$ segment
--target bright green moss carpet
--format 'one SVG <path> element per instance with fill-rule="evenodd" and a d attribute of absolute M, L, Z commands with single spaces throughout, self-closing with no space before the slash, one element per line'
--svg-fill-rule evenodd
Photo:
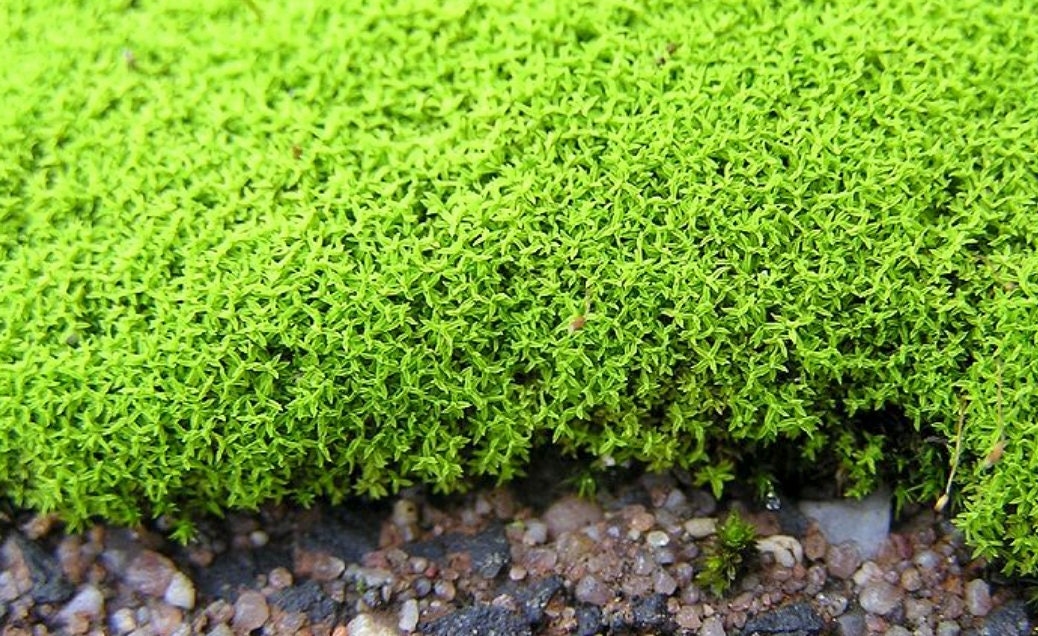
<path fill-rule="evenodd" d="M 450 490 L 479 475 L 512 477 L 539 445 L 553 443 L 607 463 L 631 460 L 688 467 L 704 484 L 721 487 L 743 459 L 777 451 L 836 471 L 856 493 L 892 473 L 901 498 L 932 503 L 943 492 L 961 411 L 961 453 L 948 507 L 981 554 L 1004 559 L 1007 571 L 1038 571 L 1037 282 L 1038 21 L 1031 3 L 966 1 L 700 2 L 255 2 L 13 0 L 0 6 L 0 490 L 17 505 L 59 511 L 75 524 L 95 516 L 123 522 L 164 512 L 185 520 L 199 510 L 255 506 L 267 499 L 383 494 L 417 481 Z M 855 416 L 874 409 L 905 414 L 904 432 L 857 427 Z"/>

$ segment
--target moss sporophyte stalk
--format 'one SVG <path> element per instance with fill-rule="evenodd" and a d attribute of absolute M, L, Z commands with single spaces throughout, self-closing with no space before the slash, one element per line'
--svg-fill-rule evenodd
<path fill-rule="evenodd" d="M 1038 17 L 1025 2 L 880 0 L 869 3 L 603 1 L 298 3 L 261 1 L 85 3 L 13 0 L 0 18 L 0 452 L 0 490 L 17 506 L 59 513 L 76 527 L 98 517 L 121 524 L 166 514 L 183 538 L 200 512 L 255 507 L 266 501 L 389 495 L 415 483 L 448 492 L 487 476 L 507 481 L 548 445 L 595 462 L 684 468 L 700 486 L 719 492 L 763 456 L 826 472 L 850 495 L 864 494 L 883 477 L 902 501 L 943 502 L 976 552 L 1014 573 L 1038 571 L 1032 451 L 1038 444 L 1038 399 L 1034 157 L 1038 140 Z M 866 414 L 897 413 L 878 426 Z"/>

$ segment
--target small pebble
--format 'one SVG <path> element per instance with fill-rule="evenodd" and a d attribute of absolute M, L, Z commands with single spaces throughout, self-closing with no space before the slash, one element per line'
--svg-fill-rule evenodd
<path fill-rule="evenodd" d="M 667 546 L 670 542 L 670 538 L 667 533 L 659 530 L 649 532 L 646 536 L 646 541 L 651 547 L 660 548 Z"/>
<path fill-rule="evenodd" d="M 836 545 L 830 545 L 826 553 L 825 560 L 826 566 L 830 574 L 837 578 L 846 580 L 854 576 L 861 563 L 861 558 L 860 553 L 856 545 L 850 542 Z"/>
<path fill-rule="evenodd" d="M 530 520 L 526 522 L 526 528 L 523 535 L 523 543 L 529 546 L 540 545 L 546 542 L 548 538 L 548 527 L 544 522 L 537 520 Z"/>
<path fill-rule="evenodd" d="M 701 517 L 691 519 L 685 522 L 684 527 L 685 532 L 692 538 L 697 539 L 708 537 L 716 533 L 717 523 L 717 519 L 712 517 Z"/>
<path fill-rule="evenodd" d="M 989 613 L 992 607 L 992 603 L 989 585 L 981 579 L 975 579 L 966 584 L 965 590 L 965 601 L 967 611 L 974 616 L 983 617 Z"/>
<path fill-rule="evenodd" d="M 434 584 L 434 589 L 436 596 L 446 601 L 452 601 L 456 594 L 456 590 L 455 586 L 451 581 L 443 580 L 439 580 Z"/>
<path fill-rule="evenodd" d="M 822 591 L 827 580 L 827 572 L 824 566 L 820 565 L 814 565 L 807 569 L 807 585 L 805 589 L 805 593 L 812 596 L 817 594 Z"/>
<path fill-rule="evenodd" d="M 906 598 L 904 601 L 904 617 L 906 621 L 918 627 L 926 623 L 927 618 L 931 616 L 934 612 L 933 603 L 927 599 Z"/>
<path fill-rule="evenodd" d="M 265 532 L 261 530 L 255 530 L 249 533 L 249 541 L 252 547 L 257 548 L 265 546 L 269 541 L 269 535 Z"/>
<path fill-rule="evenodd" d="M 871 582 L 884 580 L 885 571 L 874 562 L 870 561 L 866 561 L 853 575 L 853 581 L 859 587 L 863 587 Z"/>
<path fill-rule="evenodd" d="M 932 550 L 925 550 L 915 555 L 913 562 L 921 571 L 932 571 L 938 569 L 942 561 L 942 557 Z"/>
<path fill-rule="evenodd" d="M 774 535 L 767 536 L 757 541 L 757 550 L 763 553 L 769 553 L 773 555 L 777 563 L 787 568 L 792 568 L 803 561 L 803 551 L 801 545 L 798 540 L 793 537 L 785 535 Z"/>
<path fill-rule="evenodd" d="M 412 599 L 403 603 L 400 610 L 399 617 L 398 626 L 400 630 L 406 633 L 413 632 L 417 627 L 419 620 L 419 607 L 416 600 Z"/>
<path fill-rule="evenodd" d="M 573 496 L 568 496 L 551 505 L 542 516 L 542 520 L 546 524 L 549 536 L 556 539 L 565 533 L 575 531 L 587 526 L 598 522 L 603 516 L 602 510 L 597 503 L 589 499 Z"/>
<path fill-rule="evenodd" d="M 332 581 L 342 575 L 346 568 L 345 562 L 337 557 L 325 554 L 320 554 L 313 561 L 310 575 L 314 580 L 324 582 Z"/>
<path fill-rule="evenodd" d="M 890 627 L 886 633 L 886 636 L 912 636 L 912 632 L 904 627 L 895 625 L 895 626 Z"/>
<path fill-rule="evenodd" d="M 196 593 L 194 585 L 190 578 L 180 572 L 176 572 L 172 578 L 165 592 L 164 597 L 165 602 L 171 605 L 185 609 L 192 609 L 195 604 Z"/>
<path fill-rule="evenodd" d="M 411 586 L 415 594 L 419 598 L 426 598 L 432 590 L 433 586 L 431 581 L 425 577 L 418 577 Z"/>
<path fill-rule="evenodd" d="M 397 632 L 394 626 L 387 625 L 385 620 L 368 613 L 361 613 L 352 619 L 346 627 L 345 633 L 351 636 L 396 636 Z"/>
<path fill-rule="evenodd" d="M 577 583 L 574 593 L 578 601 L 598 606 L 604 606 L 614 597 L 611 589 L 593 576 L 586 576 Z"/>
<path fill-rule="evenodd" d="M 687 498 L 683 492 L 679 489 L 675 488 L 668 493 L 662 507 L 667 510 L 674 513 L 683 513 L 688 506 Z"/>
<path fill-rule="evenodd" d="M 181 626 L 188 627 L 183 625 L 184 619 L 183 611 L 179 608 L 164 604 L 157 604 L 151 608 L 150 620 L 148 626 L 155 636 L 173 636 Z"/>
<path fill-rule="evenodd" d="M 950 620 L 944 620 L 937 624 L 936 636 L 957 636 L 961 633 L 961 628 L 957 622 Z"/>
<path fill-rule="evenodd" d="M 250 632 L 262 626 L 269 619 L 269 607 L 263 595 L 258 592 L 249 590 L 241 593 L 234 605 L 234 615 L 232 626 L 236 632 Z"/>
<path fill-rule="evenodd" d="M 922 578 L 918 570 L 913 567 L 909 567 L 902 572 L 900 576 L 900 581 L 901 587 L 907 591 L 912 592 L 918 591 L 923 586 Z"/>
<path fill-rule="evenodd" d="M 58 614 L 57 620 L 68 623 L 76 616 L 81 616 L 88 619 L 96 619 L 104 613 L 104 599 L 100 590 L 92 585 L 86 585 L 76 594 Z"/>
<path fill-rule="evenodd" d="M 718 616 L 712 616 L 703 620 L 699 633 L 700 636 L 726 636 L 723 622 Z"/>
<path fill-rule="evenodd" d="M 136 629 L 137 623 L 133 611 L 127 608 L 122 608 L 113 613 L 109 620 L 109 625 L 114 633 L 121 635 L 126 634 Z"/>
<path fill-rule="evenodd" d="M 663 570 L 659 570 L 655 575 L 653 581 L 653 587 L 655 592 L 667 596 L 673 595 L 677 588 L 677 582 L 670 574 Z"/>
<path fill-rule="evenodd" d="M 271 570 L 268 576 L 268 583 L 276 589 L 284 589 L 290 587 L 293 582 L 293 576 L 285 567 L 278 567 L 272 570 Z"/>
<path fill-rule="evenodd" d="M 631 529 L 639 533 L 646 533 L 654 527 L 656 520 L 652 514 L 647 512 L 638 512 L 631 519 L 629 525 Z"/>
<path fill-rule="evenodd" d="M 897 588 L 884 581 L 874 581 L 864 586 L 859 595 L 859 602 L 862 608 L 871 614 L 880 615 L 885 615 L 893 611 L 901 602 L 901 591 Z"/>
<path fill-rule="evenodd" d="M 131 561 L 124 575 L 124 580 L 130 587 L 143 594 L 155 597 L 162 597 L 177 570 L 171 559 L 151 550 L 144 550 Z"/>
<path fill-rule="evenodd" d="M 812 524 L 804 536 L 803 545 L 804 554 L 806 558 L 813 561 L 817 561 L 824 558 L 828 549 L 828 543 L 824 535 L 818 528 L 817 524 Z"/>
<path fill-rule="evenodd" d="M 511 568 L 509 572 L 509 576 L 510 580 L 515 581 L 520 581 L 526 578 L 527 574 L 527 570 L 521 566 L 516 565 Z"/>

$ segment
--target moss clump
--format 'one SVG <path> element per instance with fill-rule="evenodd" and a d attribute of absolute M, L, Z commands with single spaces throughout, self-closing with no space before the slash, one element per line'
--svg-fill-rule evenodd
<path fill-rule="evenodd" d="M 695 577 L 696 585 L 709 591 L 716 596 L 722 596 L 731 586 L 748 568 L 756 553 L 756 541 L 757 535 L 755 527 L 744 519 L 736 512 L 731 512 L 717 530 L 716 536 L 706 546 L 700 561 L 700 568 Z"/>
<path fill-rule="evenodd" d="M 952 507 L 979 553 L 1007 558 L 1007 569 L 1038 571 L 1033 453 L 1038 439 L 1035 159 L 1038 142 L 1038 16 L 1024 3 L 969 0 L 697 3 L 654 1 L 288 3 L 239 1 L 66 2 L 14 0 L 0 8 L 0 423 L 0 489 L 18 505 L 60 512 L 75 524 L 97 515 L 120 523 L 159 513 L 186 519 L 199 510 L 255 506 L 268 499 L 383 495 L 415 481 L 454 490 L 475 476 L 513 477 L 540 443 L 613 461 L 685 466 L 714 489 L 730 479 L 743 453 L 784 445 L 806 463 L 832 454 L 855 493 L 868 489 L 884 461 L 912 475 L 901 496 L 933 501 L 944 489 L 950 451 L 941 441 L 906 448 L 848 423 L 863 411 L 895 408 L 942 441 L 954 436 L 960 403 L 968 403 Z M 1004 444 L 1000 463 L 983 467 L 995 443 Z"/>

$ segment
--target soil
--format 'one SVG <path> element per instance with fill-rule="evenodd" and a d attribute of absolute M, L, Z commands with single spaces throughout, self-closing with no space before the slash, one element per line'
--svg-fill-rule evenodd
<path fill-rule="evenodd" d="M 391 501 L 305 508 L 283 505 L 201 521 L 197 538 L 185 547 L 168 541 L 165 520 L 138 529 L 98 525 L 80 534 L 68 534 L 53 517 L 20 512 L 1 525 L 3 550 L 0 577 L 0 635 L 89 634 L 175 635 L 290 634 L 334 635 L 443 634 L 901 634 L 1030 634 L 1031 626 L 1023 586 L 1002 581 L 985 562 L 972 559 L 959 533 L 927 509 L 914 509 L 897 521 L 879 555 L 865 561 L 853 545 L 830 545 L 815 525 L 798 513 L 794 499 L 783 498 L 777 509 L 737 495 L 719 502 L 678 473 L 640 474 L 629 471 L 602 485 L 592 498 L 579 498 L 571 491 L 570 467 L 554 458 L 531 470 L 531 476 L 505 487 L 486 486 L 460 496 L 438 497 L 414 489 Z M 752 523 L 762 541 L 732 588 L 716 597 L 697 581 L 706 554 L 718 540 L 711 530 L 733 511 Z"/>

